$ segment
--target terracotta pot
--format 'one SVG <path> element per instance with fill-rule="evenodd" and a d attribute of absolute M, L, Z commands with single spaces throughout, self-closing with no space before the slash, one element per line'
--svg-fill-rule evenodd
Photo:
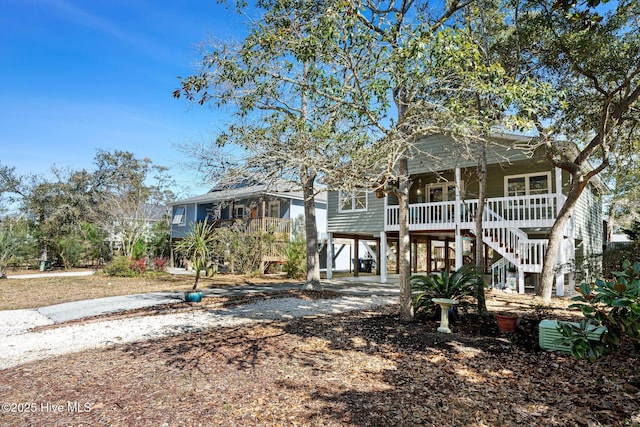
<path fill-rule="evenodd" d="M 496 314 L 496 318 L 498 325 L 500 331 L 504 333 L 510 333 L 515 331 L 517 323 L 518 316 L 514 314 Z"/>

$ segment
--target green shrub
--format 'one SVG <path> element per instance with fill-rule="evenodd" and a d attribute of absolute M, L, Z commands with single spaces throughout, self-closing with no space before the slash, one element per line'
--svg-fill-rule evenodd
<path fill-rule="evenodd" d="M 415 313 L 422 311 L 429 311 L 434 305 L 432 299 L 437 298 L 460 299 L 467 296 L 471 296 L 475 295 L 478 281 L 481 277 L 480 273 L 476 271 L 475 266 L 467 265 L 452 273 L 444 271 L 427 275 L 415 275 L 410 278 L 412 294 L 412 300 Z"/>
<path fill-rule="evenodd" d="M 293 239 L 287 244 L 285 252 L 286 260 L 283 266 L 283 270 L 286 274 L 288 278 L 298 279 L 304 276 L 306 272 L 306 263 L 307 259 L 306 246 L 306 239 L 304 229 L 304 218 L 300 216 L 295 218 L 292 224 L 292 233 Z"/>
<path fill-rule="evenodd" d="M 242 221 L 237 221 L 231 226 L 218 229 L 215 229 L 217 245 L 212 251 L 211 258 L 223 258 L 227 264 L 230 272 L 238 274 L 249 274 L 261 271 L 263 257 L 267 254 L 280 255 L 285 249 L 285 244 L 281 242 L 277 242 L 274 234 L 270 232 L 259 231 L 251 232 L 246 232 L 246 223 Z"/>
<path fill-rule="evenodd" d="M 306 271 L 306 242 L 303 240 L 295 240 L 290 242 L 287 248 L 286 255 L 286 260 L 283 266 L 283 270 L 286 274 L 288 278 L 292 278 L 296 279 L 304 276 Z"/>
<path fill-rule="evenodd" d="M 640 262 L 632 263 L 628 260 L 623 263 L 623 271 L 614 272 L 615 280 L 607 281 L 601 279 L 595 280 L 595 286 L 586 282 L 580 285 L 580 294 L 572 299 L 575 303 L 568 307 L 580 309 L 586 319 L 585 328 L 590 325 L 607 327 L 605 331 L 598 340 L 586 339 L 585 331 L 572 328 L 559 329 L 566 342 L 571 346 L 573 356 L 595 360 L 618 349 L 622 339 L 630 339 L 638 346 L 640 342 Z"/>
<path fill-rule="evenodd" d="M 610 249 L 605 250 L 603 254 L 603 264 L 602 269 L 603 277 L 608 278 L 614 277 L 614 273 L 622 270 L 624 261 L 630 261 L 631 263 L 640 262 L 640 241 L 635 241 L 626 245 Z"/>
<path fill-rule="evenodd" d="M 106 265 L 104 269 L 104 273 L 110 276 L 125 277 L 133 277 L 138 274 L 131 268 L 131 261 L 128 257 L 124 256 L 120 256 L 114 258 L 110 263 Z"/>
<path fill-rule="evenodd" d="M 147 253 L 147 246 L 144 240 L 142 239 L 138 239 L 140 240 L 137 240 L 132 249 L 132 251 L 131 258 L 136 260 L 145 258 Z"/>
<path fill-rule="evenodd" d="M 562 343 L 569 346 L 571 350 L 571 354 L 578 359 L 583 359 L 587 358 L 593 361 L 605 354 L 609 353 L 610 349 L 606 342 L 600 339 L 594 339 L 592 333 L 596 326 L 590 319 L 583 319 L 576 325 L 566 322 L 559 322 L 558 330 L 563 336 Z"/>

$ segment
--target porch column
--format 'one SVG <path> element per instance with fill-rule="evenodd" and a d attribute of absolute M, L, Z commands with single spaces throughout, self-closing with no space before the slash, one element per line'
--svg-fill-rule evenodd
<path fill-rule="evenodd" d="M 555 169 L 555 178 L 556 188 L 555 186 L 556 192 L 555 190 L 556 198 L 556 213 L 555 211 L 556 216 L 557 216 L 561 208 L 561 201 L 563 200 L 562 185 L 562 169 L 561 169 L 557 167 Z"/>
<path fill-rule="evenodd" d="M 459 225 L 456 225 L 455 234 L 455 269 L 457 270 L 462 267 L 463 263 L 462 246 L 463 246 L 462 241 L 462 236 L 460 230 Z"/>
<path fill-rule="evenodd" d="M 522 268 L 518 268 L 518 290 L 519 294 L 524 294 L 525 292 L 525 285 L 524 272 Z"/>
<path fill-rule="evenodd" d="M 432 240 L 430 236 L 428 236 L 427 239 L 427 243 L 426 258 L 427 268 L 426 273 L 429 274 L 433 271 L 432 268 Z"/>
<path fill-rule="evenodd" d="M 418 256 L 418 243 L 414 240 L 412 240 L 410 245 L 411 251 L 411 261 L 413 265 L 412 268 L 414 274 L 417 273 Z"/>
<path fill-rule="evenodd" d="M 450 267 L 449 248 L 449 239 L 445 237 L 444 246 L 444 269 L 448 272 L 450 271 Z"/>
<path fill-rule="evenodd" d="M 561 204 L 564 197 L 562 193 L 562 169 L 558 168 L 555 168 L 556 188 L 556 217 L 560 212 Z M 560 251 L 556 260 L 556 266 L 563 266 L 565 262 L 567 262 L 566 256 L 567 250 L 567 238 L 566 240 L 567 229 L 565 226 L 564 235 L 560 244 Z M 564 267 L 560 267 L 556 273 L 556 296 L 564 296 Z"/>
<path fill-rule="evenodd" d="M 556 281 L 556 295 L 560 296 L 564 295 L 565 276 L 564 269 L 564 265 L 566 261 L 567 247 L 568 239 L 564 235 L 561 241 L 559 252 L 557 258 L 556 265 L 559 267 L 555 277 Z"/>
<path fill-rule="evenodd" d="M 555 275 L 556 285 L 556 296 L 563 296 L 565 293 L 564 285 L 565 287 L 564 266 L 567 261 L 566 254 L 567 256 L 567 245 L 569 241 L 564 235 L 561 241 L 558 255 L 556 260 L 556 264 L 559 268 Z"/>
<path fill-rule="evenodd" d="M 326 279 L 332 279 L 334 251 L 332 237 L 332 233 L 327 233 L 326 267 Z"/>
<path fill-rule="evenodd" d="M 378 254 L 379 259 L 378 263 L 380 271 L 380 283 L 387 283 L 387 239 L 385 231 L 380 231 L 380 241 L 379 245 Z"/>
<path fill-rule="evenodd" d="M 563 296 L 564 294 L 565 280 L 564 273 L 561 268 L 556 274 L 555 278 L 556 282 L 556 295 L 559 296 Z"/>
<path fill-rule="evenodd" d="M 354 277 L 358 277 L 359 275 L 359 238 L 355 236 L 354 241 Z"/>
<path fill-rule="evenodd" d="M 455 203 L 454 207 L 455 223 L 455 269 L 457 270 L 462 267 L 463 263 L 462 246 L 462 237 L 460 228 L 461 216 L 461 193 L 460 189 L 461 183 L 461 170 L 458 166 L 455 169 Z"/>
<path fill-rule="evenodd" d="M 377 251 L 376 256 L 376 262 L 375 275 L 379 276 L 381 274 L 380 267 L 380 239 L 379 237 L 375 239 Z M 375 234 L 374 232 L 374 236 L 375 238 Z"/>

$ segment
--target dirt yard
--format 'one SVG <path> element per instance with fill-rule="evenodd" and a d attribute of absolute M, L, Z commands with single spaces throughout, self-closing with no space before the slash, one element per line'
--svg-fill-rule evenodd
<path fill-rule="evenodd" d="M 518 331 L 510 336 L 499 333 L 493 317 L 482 318 L 471 310 L 452 325 L 453 335 L 437 333 L 435 320 L 407 324 L 399 322 L 396 306 L 331 316 L 302 318 L 231 328 L 207 329 L 168 338 L 79 353 L 0 371 L 0 425 L 184 426 L 205 425 L 244 426 L 403 426 L 411 425 L 494 426 L 528 425 L 559 426 L 640 425 L 640 366 L 632 348 L 593 364 L 561 354 L 536 350 L 536 326 L 540 318 L 573 316 L 559 305 L 546 309 L 529 306 L 525 297 L 489 295 L 490 308 L 507 307 L 523 314 Z M 223 304 L 240 304 L 246 301 L 238 299 Z M 210 309 L 211 301 L 195 309 Z M 311 297 L 324 298 L 335 296 L 319 294 Z"/>
<path fill-rule="evenodd" d="M 193 286 L 194 275 L 173 275 L 165 273 L 149 274 L 142 277 L 112 277 L 98 273 L 88 276 L 62 277 L 58 276 L 23 279 L 0 279 L 0 310 L 35 308 L 61 303 L 86 299 L 142 293 L 187 290 Z M 283 276 L 249 275 L 220 275 L 200 278 L 199 288 L 234 286 L 261 283 L 278 283 L 283 281 Z M 8 272 L 9 276 L 31 274 L 39 272 L 20 270 Z"/>

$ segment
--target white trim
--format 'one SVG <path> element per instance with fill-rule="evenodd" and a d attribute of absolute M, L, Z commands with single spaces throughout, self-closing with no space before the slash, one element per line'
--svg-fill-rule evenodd
<path fill-rule="evenodd" d="M 380 283 L 386 283 L 387 281 L 387 237 L 385 231 L 380 231 L 380 243 L 378 249 L 379 255 L 378 255 L 380 263 Z"/>
<path fill-rule="evenodd" d="M 527 173 L 525 174 L 507 175 L 504 176 L 504 196 L 509 198 L 508 189 L 508 183 L 509 179 L 516 178 L 525 178 L 525 195 L 530 195 L 530 178 L 540 176 L 546 176 L 548 185 L 547 192 L 542 194 L 552 194 L 551 171 L 542 171 L 541 172 Z"/>
<path fill-rule="evenodd" d="M 333 279 L 333 269 L 334 268 L 333 261 L 334 254 L 333 241 L 333 233 L 327 233 L 327 237 L 326 270 L 326 279 Z"/>
<path fill-rule="evenodd" d="M 338 212 L 363 212 L 368 210 L 368 191 L 355 191 L 351 192 L 339 190 L 338 195 Z M 356 208 L 356 201 L 360 196 L 364 195 L 365 201 L 365 208 Z M 351 208 L 343 208 L 343 199 L 347 199 L 350 195 L 351 201 Z"/>
<path fill-rule="evenodd" d="M 556 190 L 555 195 L 556 193 L 558 202 L 556 206 L 556 215 L 559 214 L 559 213 L 561 209 L 561 205 L 560 200 L 563 200 L 563 194 L 562 189 L 563 191 L 562 173 L 562 169 L 561 169 L 557 167 L 555 169 L 555 184 Z"/>
<path fill-rule="evenodd" d="M 457 270 L 461 268 L 463 264 L 463 257 L 462 250 L 463 252 L 462 237 L 460 227 L 460 223 L 461 217 L 460 213 L 461 207 L 461 186 L 462 188 L 461 172 L 460 167 L 455 167 L 455 180 L 456 184 L 455 191 L 455 203 L 454 207 L 455 221 L 455 269 Z"/>
<path fill-rule="evenodd" d="M 233 207 L 233 219 L 238 219 L 236 218 L 244 219 L 246 215 L 247 214 L 245 205 L 243 204 L 234 204 Z M 238 213 L 238 209 L 242 209 L 242 215 L 240 216 L 238 216 L 237 211 Z"/>
<path fill-rule="evenodd" d="M 464 194 L 464 181 L 460 180 L 460 186 L 457 185 L 456 182 L 449 182 L 433 183 L 425 185 L 425 197 L 426 203 L 438 203 L 430 200 L 431 196 L 430 189 L 440 187 L 442 188 L 443 201 L 452 201 L 456 200 L 455 196 L 452 200 L 449 200 L 449 188 L 452 187 L 454 188 L 454 194 Z"/>

